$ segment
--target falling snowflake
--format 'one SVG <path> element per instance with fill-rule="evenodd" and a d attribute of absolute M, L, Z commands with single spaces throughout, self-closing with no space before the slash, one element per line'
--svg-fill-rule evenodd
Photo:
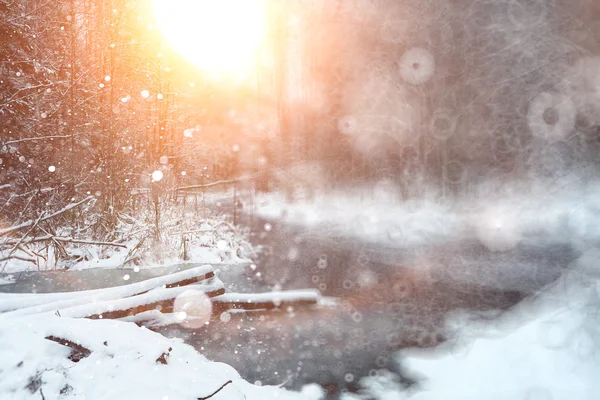
<path fill-rule="evenodd" d="M 338 129 L 342 134 L 349 135 L 353 135 L 357 133 L 358 129 L 358 123 L 356 117 L 348 115 L 350 116 L 345 116 L 338 120 Z"/>
<path fill-rule="evenodd" d="M 530 104 L 527 116 L 527 122 L 531 131 L 534 136 L 550 140 L 558 140 L 562 139 L 572 131 L 575 125 L 576 113 L 576 108 L 572 101 L 566 96 L 557 92 L 543 92 L 534 98 Z"/>
<path fill-rule="evenodd" d="M 152 176 L 152 180 L 155 182 L 157 182 L 163 179 L 164 176 L 162 172 L 163 171 L 157 170 L 153 172 L 151 176 Z"/>
<path fill-rule="evenodd" d="M 148 98 L 150 95 L 150 91 L 145 89 L 140 92 L 140 93 L 143 98 Z"/>
<path fill-rule="evenodd" d="M 49 166 L 48 168 L 49 172 L 55 172 L 56 168 L 55 166 Z"/>
<path fill-rule="evenodd" d="M 174 302 L 173 309 L 179 320 L 186 323 L 186 327 L 194 328 L 199 328 L 209 322 L 212 316 L 212 303 L 209 297 L 201 291 L 190 289 L 177 296 Z"/>
<path fill-rule="evenodd" d="M 403 79 L 408 83 L 418 85 L 425 83 L 432 77 L 435 71 L 435 60 L 432 54 L 428 51 L 422 48 L 415 47 L 410 49 L 403 54 L 400 60 L 400 72 Z"/>
<path fill-rule="evenodd" d="M 230 321 L 231 319 L 231 315 L 230 313 L 225 311 L 226 312 L 221 313 L 220 316 L 220 320 L 225 323 Z"/>

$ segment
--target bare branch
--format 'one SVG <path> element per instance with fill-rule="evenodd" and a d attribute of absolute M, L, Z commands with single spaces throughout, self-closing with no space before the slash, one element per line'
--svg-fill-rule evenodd
<path fill-rule="evenodd" d="M 255 173 L 228 180 L 223 180 L 209 183 L 200 185 L 195 185 L 180 187 L 175 190 L 179 191 L 198 189 L 206 188 L 214 186 L 226 184 L 230 184 L 246 180 L 252 179 L 260 175 L 260 173 Z"/>
<path fill-rule="evenodd" d="M 208 396 L 204 397 L 199 397 L 198 400 L 206 400 L 214 396 L 215 395 L 228 385 L 232 383 L 232 380 L 230 380 L 226 382 L 219 388 L 214 392 Z"/>
<path fill-rule="evenodd" d="M 10 256 L 5 256 L 7 257 L 0 258 L 0 262 L 6 261 L 12 259 L 17 259 L 19 260 L 33 263 L 37 265 L 37 260 L 32 259 L 15 255 L 8 255 Z"/>
<path fill-rule="evenodd" d="M 50 335 L 44 338 L 49 340 L 68 347 L 72 349 L 70 356 L 69 354 L 69 359 L 75 362 L 77 362 L 84 358 L 88 357 L 92 352 L 88 349 L 70 340 Z"/>
<path fill-rule="evenodd" d="M 66 212 L 80 205 L 93 199 L 93 196 L 90 196 L 76 203 L 73 203 L 68 205 L 62 209 L 53 213 L 42 218 L 38 218 L 36 221 L 32 220 L 27 221 L 18 225 L 8 228 L 0 229 L 0 237 L 20 230 L 26 228 L 43 221 L 53 218 Z"/>
<path fill-rule="evenodd" d="M 45 136 L 28 138 L 18 139 L 13 140 L 5 142 L 4 145 L 14 144 L 24 142 L 33 141 L 55 139 L 65 139 L 70 138 L 73 136 L 75 136 L 83 134 L 85 132 L 79 132 L 81 133 L 76 133 L 72 135 L 63 135 Z"/>

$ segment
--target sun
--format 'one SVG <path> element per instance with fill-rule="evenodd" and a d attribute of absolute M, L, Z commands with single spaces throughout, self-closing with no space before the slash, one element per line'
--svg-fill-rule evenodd
<path fill-rule="evenodd" d="M 250 75 L 257 65 L 259 50 L 266 39 L 268 14 L 266 0 L 153 0 L 154 14 L 163 36 L 174 49 L 204 72 L 215 77 L 229 78 L 233 77 L 242 78 Z"/>

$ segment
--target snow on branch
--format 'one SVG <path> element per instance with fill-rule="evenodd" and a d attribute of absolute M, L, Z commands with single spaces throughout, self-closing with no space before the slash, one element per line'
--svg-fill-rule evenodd
<path fill-rule="evenodd" d="M 157 277 L 123 286 L 104 289 L 91 290 L 74 292 L 35 294 L 0 294 L 0 313 L 7 312 L 6 316 L 22 316 L 47 312 L 86 304 L 112 300 L 140 295 L 148 292 L 153 289 L 161 287 L 167 288 L 174 288 L 202 282 L 213 277 L 214 273 L 213 267 L 209 265 L 204 265 L 198 267 L 164 276 Z"/>
<path fill-rule="evenodd" d="M 145 311 L 156 310 L 167 312 L 174 312 L 175 300 L 184 293 L 192 290 L 203 293 L 209 298 L 221 295 L 225 292 L 224 285 L 218 278 L 214 277 L 209 282 L 188 286 L 169 288 L 158 288 L 143 294 L 131 297 L 82 305 L 65 309 L 60 311 L 61 316 L 73 318 L 108 319 L 115 319 L 138 314 Z"/>
<path fill-rule="evenodd" d="M 288 291 L 259 293 L 226 293 L 214 299 L 213 303 L 216 310 L 223 311 L 230 309 L 251 310 L 269 310 L 277 308 L 285 309 L 289 306 L 302 306 L 317 305 L 321 297 L 320 291 L 315 290 L 292 290 Z"/>
<path fill-rule="evenodd" d="M 2 229 L 0 229 L 0 237 L 32 226 L 37 223 L 53 218 L 62 214 L 78 206 L 95 198 L 93 196 L 89 196 L 84 199 L 78 202 L 69 204 L 60 210 L 48 215 L 42 217 L 35 220 L 29 220 L 22 223 L 18 225 Z"/>
<path fill-rule="evenodd" d="M 76 362 L 91 355 L 91 351 L 88 349 L 70 340 L 65 339 L 53 336 L 48 336 L 44 338 L 46 339 L 60 344 L 72 349 L 72 351 L 68 357 L 71 361 Z"/>
<path fill-rule="evenodd" d="M 94 241 L 75 239 L 71 237 L 62 237 L 50 235 L 43 236 L 24 239 L 20 244 L 24 245 L 32 243 L 45 241 L 52 240 L 68 243 L 85 244 L 101 246 L 112 246 L 116 247 L 127 248 L 127 246 L 120 243 L 108 242 Z M 19 243 L 18 241 L 14 240 L 9 240 L 0 244 L 7 245 L 13 245 Z"/>

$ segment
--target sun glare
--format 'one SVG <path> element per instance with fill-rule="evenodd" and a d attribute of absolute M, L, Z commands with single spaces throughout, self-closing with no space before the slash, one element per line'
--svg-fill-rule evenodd
<path fill-rule="evenodd" d="M 174 49 L 204 72 L 216 77 L 232 77 L 243 78 L 249 75 L 255 67 L 259 49 L 267 34 L 267 11 L 266 0 L 153 0 L 155 16 L 164 37 Z"/>

